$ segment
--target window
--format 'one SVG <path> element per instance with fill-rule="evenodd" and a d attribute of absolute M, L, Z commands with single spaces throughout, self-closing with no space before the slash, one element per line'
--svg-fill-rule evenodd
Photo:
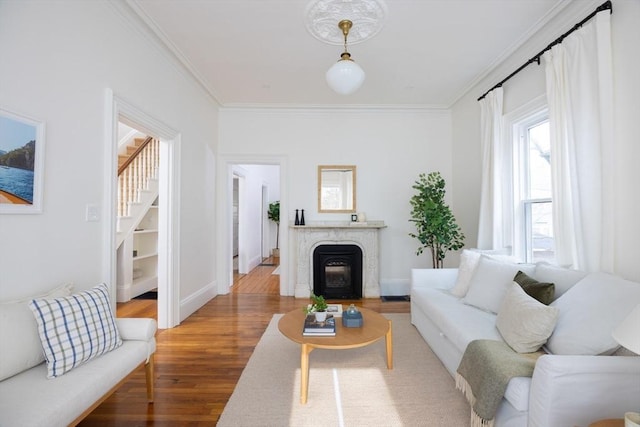
<path fill-rule="evenodd" d="M 515 213 L 514 224 L 514 238 L 516 252 L 527 262 L 536 262 L 543 261 L 554 262 L 554 246 L 551 185 L 551 168 L 550 131 L 547 110 L 542 110 L 531 115 L 515 125 L 516 146 L 514 150 L 514 180 L 517 184 L 514 188 L 514 208 Z"/>

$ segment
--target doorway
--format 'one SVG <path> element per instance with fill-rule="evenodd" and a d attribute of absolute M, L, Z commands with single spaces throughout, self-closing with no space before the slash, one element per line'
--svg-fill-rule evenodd
<path fill-rule="evenodd" d="M 105 233 L 108 237 L 105 251 L 107 262 L 105 276 L 112 289 L 112 303 L 115 308 L 117 276 L 117 249 L 116 245 L 117 221 L 117 173 L 118 123 L 120 122 L 147 135 L 157 138 L 160 142 L 159 149 L 158 197 L 160 201 L 157 210 L 157 313 L 158 327 L 163 329 L 175 327 L 180 323 L 179 306 L 179 294 L 178 290 L 179 266 L 178 251 L 174 248 L 179 240 L 178 208 L 179 204 L 179 163 L 178 159 L 180 138 L 178 133 L 161 122 L 149 116 L 134 106 L 116 96 L 108 89 L 107 94 L 110 113 L 108 117 L 110 123 L 107 136 L 109 143 L 105 145 L 109 179 L 105 180 L 106 205 L 110 207 L 105 210 Z"/>
<path fill-rule="evenodd" d="M 232 254 L 234 265 L 234 282 L 240 277 L 248 273 L 265 261 L 265 246 L 272 248 L 277 240 L 275 223 L 265 224 L 268 220 L 268 204 L 279 199 L 279 167 L 275 165 L 247 164 L 238 164 L 232 166 L 233 185 L 232 190 Z"/>
<path fill-rule="evenodd" d="M 238 278 L 233 274 L 234 234 L 234 191 L 234 180 L 239 176 L 238 195 L 238 253 L 240 273 L 249 273 L 257 267 L 265 267 L 264 263 L 275 246 L 276 238 L 276 224 L 268 219 L 268 203 L 279 200 L 281 204 L 281 212 L 286 212 L 286 189 L 283 184 L 286 173 L 285 159 L 231 159 L 220 156 L 220 160 L 218 182 L 220 186 L 219 196 L 219 239 L 218 252 L 220 269 L 218 277 L 220 294 L 230 294 L 234 281 Z M 285 242 L 287 233 L 286 227 L 280 227 L 279 239 L 281 248 L 280 268 L 276 276 L 278 280 L 278 292 L 282 295 L 288 295 L 284 257 L 286 252 Z"/>
<path fill-rule="evenodd" d="M 165 231 L 158 228 L 160 201 L 158 184 L 159 178 L 159 141 L 120 121 L 118 125 L 118 158 L 117 225 L 116 239 L 117 255 L 117 272 L 116 295 L 117 302 L 124 303 L 134 299 L 158 300 L 158 250 L 159 234 Z"/>

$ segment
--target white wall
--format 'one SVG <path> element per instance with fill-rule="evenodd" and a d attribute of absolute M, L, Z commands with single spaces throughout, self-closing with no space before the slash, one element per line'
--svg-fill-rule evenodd
<path fill-rule="evenodd" d="M 220 113 L 219 153 L 221 157 L 240 157 L 250 155 L 281 156 L 287 159 L 289 179 L 284 184 L 288 189 L 287 211 L 281 213 L 292 224 L 296 209 L 305 209 L 305 222 L 349 220 L 349 214 L 319 214 L 317 207 L 317 166 L 321 164 L 353 164 L 357 166 L 357 210 L 365 212 L 369 220 L 384 220 L 388 227 L 380 232 L 381 260 L 380 276 L 383 294 L 407 294 L 409 274 L 412 267 L 427 267 L 429 263 L 428 255 L 416 256 L 417 242 L 407 235 L 413 230 L 409 222 L 410 210 L 409 200 L 413 193 L 412 186 L 420 173 L 439 170 L 447 180 L 451 177 L 450 118 L 448 111 L 408 110 L 347 110 L 223 109 Z M 293 291 L 295 276 L 290 274 L 289 292 Z"/>
<path fill-rule="evenodd" d="M 637 132 L 640 109 L 640 59 L 637 46 L 640 41 L 640 2 L 633 0 L 614 0 L 612 20 L 613 66 L 614 71 L 615 145 L 612 149 L 616 158 L 615 193 L 615 272 L 632 280 L 640 280 L 640 264 L 637 260 L 640 223 L 636 218 L 640 208 L 637 186 L 640 181 L 640 171 L 637 166 L 640 155 Z M 586 1 L 572 3 L 561 15 L 542 30 L 486 78 L 473 88 L 452 107 L 453 137 L 453 182 L 455 193 L 454 209 L 464 230 L 468 232 L 467 245 L 475 246 L 477 235 L 481 172 L 478 160 L 480 156 L 479 128 L 480 112 L 476 99 L 483 93 L 591 12 L 602 1 Z M 544 67 L 533 64 L 504 84 L 504 113 L 508 113 L 536 97 L 545 94 Z"/>
<path fill-rule="evenodd" d="M 61 1 L 0 2 L 0 107 L 34 117 L 46 123 L 46 141 L 43 212 L 39 215 L 0 215 L 0 300 L 32 294 L 52 287 L 62 282 L 74 282 L 77 288 L 86 288 L 107 279 L 105 229 L 109 206 L 104 206 L 106 182 L 105 156 L 107 112 L 106 91 L 109 87 L 119 97 L 180 134 L 180 241 L 176 243 L 180 256 L 180 300 L 191 299 L 190 306 L 198 305 L 193 296 L 205 298 L 215 292 L 215 208 L 215 152 L 217 140 L 217 107 L 212 100 L 139 30 L 140 26 L 124 19 L 119 8 L 106 1 L 97 0 L 85 2 Z M 100 222 L 85 222 L 85 206 L 91 202 L 101 208 Z"/>

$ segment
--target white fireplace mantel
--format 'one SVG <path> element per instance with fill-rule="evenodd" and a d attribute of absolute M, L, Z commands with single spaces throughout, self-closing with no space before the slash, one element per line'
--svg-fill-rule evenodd
<path fill-rule="evenodd" d="M 379 271 L 379 231 L 386 227 L 383 221 L 369 221 L 365 223 L 345 222 L 327 222 L 315 223 L 302 226 L 291 225 L 294 247 L 292 251 L 295 257 L 294 261 L 295 269 L 295 298 L 308 298 L 313 288 L 313 252 L 318 245 L 344 244 L 353 244 L 359 246 L 363 254 L 362 271 L 363 291 L 364 298 L 380 298 Z"/>

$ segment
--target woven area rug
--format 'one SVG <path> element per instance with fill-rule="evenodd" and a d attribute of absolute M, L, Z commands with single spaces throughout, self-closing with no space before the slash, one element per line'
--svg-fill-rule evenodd
<path fill-rule="evenodd" d="M 385 314 L 393 323 L 394 370 L 387 370 L 386 365 L 384 339 L 366 347 L 347 350 L 331 350 L 315 349 L 310 355 L 309 391 L 307 405 L 300 404 L 300 345 L 292 342 L 278 332 L 277 322 L 282 315 L 274 316 L 251 357 L 217 425 L 222 427 L 233 426 L 368 426 L 469 426 L 470 408 L 462 394 L 455 389 L 454 381 L 411 323 L 409 314 Z"/>

